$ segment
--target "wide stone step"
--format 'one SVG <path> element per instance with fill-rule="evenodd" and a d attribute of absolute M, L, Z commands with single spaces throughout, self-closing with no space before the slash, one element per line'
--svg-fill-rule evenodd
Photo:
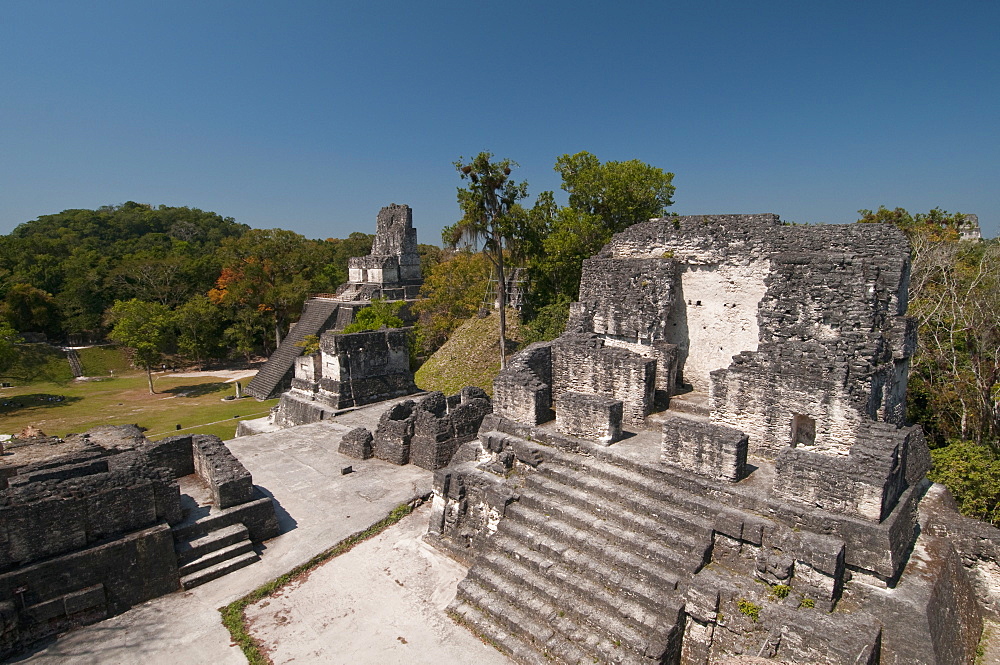
<path fill-rule="evenodd" d="M 592 537 L 598 537 L 610 544 L 611 547 L 629 552 L 648 560 L 683 572 L 692 574 L 698 570 L 703 562 L 702 558 L 689 556 L 682 548 L 673 549 L 658 539 L 651 539 L 641 532 L 621 525 L 610 515 L 595 514 L 586 507 L 577 505 L 535 492 L 522 492 L 519 504 L 523 507 L 530 507 L 560 521 L 568 526 L 585 531 Z"/>
<path fill-rule="evenodd" d="M 558 575 L 562 582 L 578 592 L 585 599 L 592 597 L 603 601 L 612 595 L 614 608 L 636 625 L 654 626 L 661 611 L 664 597 L 675 597 L 676 592 L 651 585 L 634 576 L 626 575 L 621 571 L 593 559 L 585 569 L 572 570 L 561 564 L 561 556 L 532 550 L 524 542 L 503 533 L 497 533 L 491 539 L 493 550 L 482 554 L 483 561 L 490 565 L 500 556 L 541 576 Z"/>
<path fill-rule="evenodd" d="M 564 663 L 614 663 L 648 665 L 648 661 L 636 655 L 619 642 L 618 644 L 563 615 L 559 617 L 559 609 L 536 597 L 530 596 L 511 602 L 510 596 L 493 589 L 484 588 L 479 581 L 468 579 L 459 584 L 458 596 L 476 606 L 505 630 L 522 636 L 523 640 L 539 651 L 546 660 Z"/>
<path fill-rule="evenodd" d="M 526 475 L 526 487 L 531 488 L 533 492 L 522 492 L 522 500 L 537 501 L 554 500 L 555 504 L 568 503 L 588 511 L 597 519 L 607 520 L 639 537 L 645 536 L 652 542 L 668 545 L 672 549 L 703 556 L 706 548 L 711 542 L 711 528 L 700 521 L 673 509 L 662 502 L 619 488 L 603 486 L 584 473 L 553 465 L 540 469 L 540 472 Z M 597 492 L 602 486 L 607 492 Z"/>
<path fill-rule="evenodd" d="M 669 469 L 664 469 L 653 463 L 645 462 L 641 463 L 627 458 L 613 458 L 610 453 L 603 453 L 602 457 L 612 457 L 613 461 L 595 457 L 583 456 L 549 447 L 543 453 L 553 474 L 558 473 L 551 467 L 564 467 L 580 472 L 581 489 L 597 492 L 610 497 L 621 496 L 623 487 L 634 491 L 654 502 L 665 514 L 679 511 L 689 515 L 691 519 L 700 518 L 710 525 L 723 506 L 713 499 L 680 489 L 665 482 L 666 476 L 673 475 Z M 538 468 L 544 469 L 545 463 Z"/>
<path fill-rule="evenodd" d="M 182 540 L 176 543 L 174 548 L 179 566 L 183 566 L 209 553 L 220 550 L 249 538 L 249 531 L 242 523 L 226 526 L 189 540 Z"/>
<path fill-rule="evenodd" d="M 224 548 L 207 553 L 179 567 L 178 572 L 181 577 L 187 576 L 248 552 L 253 551 L 253 544 L 248 538 Z"/>
<path fill-rule="evenodd" d="M 187 576 L 181 578 L 180 581 L 183 588 L 187 590 L 208 582 L 258 561 L 259 557 L 253 550 L 226 560 L 213 566 L 204 569 Z"/>
<path fill-rule="evenodd" d="M 481 638 L 517 662 L 529 665 L 551 665 L 552 661 L 546 658 L 537 650 L 519 635 L 501 628 L 499 624 L 487 614 L 471 603 L 458 598 L 449 605 L 447 612 Z"/>
<path fill-rule="evenodd" d="M 586 574 L 605 578 L 614 585 L 627 574 L 656 588 L 674 589 L 683 573 L 675 560 L 656 560 L 625 550 L 602 537 L 567 524 L 553 516 L 518 502 L 508 507 L 506 517 L 499 522 L 498 530 L 523 542 L 531 549 L 560 556 L 565 563 Z"/>
<path fill-rule="evenodd" d="M 476 565 L 470 572 L 470 578 L 489 593 L 492 598 L 500 598 L 514 606 L 531 609 L 535 616 L 547 618 L 548 626 L 555 631 L 546 642 L 546 646 L 557 652 L 558 638 L 581 646 L 594 657 L 606 662 L 616 659 L 624 659 L 626 649 L 635 657 L 641 657 L 645 647 L 645 640 L 641 632 L 610 615 L 606 615 L 592 606 L 581 605 L 576 598 L 568 597 L 562 601 L 558 600 L 558 591 L 555 587 L 546 594 L 539 589 L 521 584 L 489 567 Z M 550 596 L 553 592 L 557 597 L 555 603 Z"/>
<path fill-rule="evenodd" d="M 558 608 L 557 612 L 594 631 L 625 644 L 640 654 L 645 650 L 648 632 L 654 629 L 657 623 L 655 614 L 645 612 L 639 604 L 627 598 L 617 598 L 613 592 L 578 575 L 571 575 L 556 566 L 542 576 L 516 560 L 497 552 L 483 554 L 469 574 L 484 587 L 496 587 L 501 593 L 514 594 L 517 588 L 521 594 L 531 594 Z M 625 611 L 638 611 L 639 617 L 627 616 Z M 622 599 L 627 601 L 625 608 L 619 607 Z"/>

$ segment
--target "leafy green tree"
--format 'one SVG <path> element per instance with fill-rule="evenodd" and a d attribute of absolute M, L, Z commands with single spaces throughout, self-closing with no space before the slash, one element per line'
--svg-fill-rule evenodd
<path fill-rule="evenodd" d="M 353 333 L 380 329 L 384 327 L 389 328 L 403 328 L 405 324 L 399 315 L 406 302 L 401 301 L 390 302 L 379 298 L 374 298 L 369 305 L 361 309 L 356 313 L 354 321 L 343 329 L 343 333 Z"/>
<path fill-rule="evenodd" d="M 256 310 L 269 320 L 273 327 L 275 346 L 280 345 L 282 335 L 292 317 L 300 311 L 312 285 L 311 280 L 321 263 L 321 252 L 319 244 L 291 231 L 276 229 L 263 230 L 252 229 L 240 237 L 224 240 L 220 251 L 223 257 L 223 268 L 214 288 L 209 291 L 208 296 L 214 304 L 228 306 L 231 311 L 250 308 Z"/>
<path fill-rule="evenodd" d="M 0 372 L 4 372 L 13 364 L 17 357 L 17 345 L 24 341 L 17 332 L 7 321 L 0 319 Z"/>
<path fill-rule="evenodd" d="M 251 308 L 237 309 L 232 319 L 232 323 L 224 330 L 223 335 L 225 342 L 232 351 L 245 357 L 247 366 L 251 365 L 253 353 L 257 350 L 257 343 L 266 330 L 267 325 L 261 312 Z"/>
<path fill-rule="evenodd" d="M 51 295 L 29 284 L 21 283 L 13 285 L 9 288 L 3 301 L 0 305 L 0 315 L 5 319 L 17 330 L 45 333 L 49 335 L 57 335 L 59 331 L 59 315 L 58 308 Z"/>
<path fill-rule="evenodd" d="M 493 266 L 498 286 L 499 336 L 501 367 L 506 366 L 506 265 L 505 251 L 516 235 L 518 218 L 517 202 L 527 196 L 527 182 L 518 183 L 510 179 L 511 170 L 518 165 L 508 158 L 494 162 L 492 153 L 483 151 L 467 163 L 461 159 L 454 164 L 461 178 L 469 181 L 468 188 L 458 188 L 458 202 L 464 216 L 455 224 L 445 229 L 443 233 L 446 243 L 453 247 L 464 239 L 475 245 L 482 241 L 483 251 Z"/>
<path fill-rule="evenodd" d="M 171 338 L 173 327 L 173 318 L 169 309 L 163 304 L 132 299 L 127 301 L 116 301 L 107 313 L 106 322 L 111 328 L 108 337 L 113 341 L 129 349 L 135 362 L 146 371 L 150 394 L 155 394 L 152 377 L 152 367 L 160 362 L 164 351 Z"/>
<path fill-rule="evenodd" d="M 219 308 L 203 295 L 195 295 L 175 310 L 173 316 L 177 331 L 177 346 L 180 353 L 187 358 L 202 365 L 207 359 L 218 356 L 222 346 L 224 317 Z"/>
<path fill-rule="evenodd" d="M 635 159 L 624 162 L 610 161 L 602 164 L 597 157 L 587 152 L 580 152 L 573 155 L 565 154 L 556 160 L 555 170 L 560 173 L 563 182 L 562 187 L 569 195 L 569 206 L 578 211 L 597 215 L 612 233 L 619 232 L 635 223 L 662 216 L 666 208 L 673 203 L 671 198 L 675 190 L 672 181 L 674 175 Z"/>
<path fill-rule="evenodd" d="M 994 524 L 1000 523 L 1000 462 L 993 451 L 972 441 L 954 440 L 946 446 L 932 450 L 933 470 L 928 474 L 931 480 L 942 483 L 950 490 L 956 501 L 962 514 Z"/>
<path fill-rule="evenodd" d="M 318 352 L 321 348 L 320 337 L 316 335 L 306 335 L 303 339 L 295 344 L 298 347 L 302 348 L 304 350 L 300 353 L 307 356 Z"/>
<path fill-rule="evenodd" d="M 491 267 L 484 254 L 465 250 L 446 252 L 447 257 L 431 269 L 420 289 L 420 297 L 413 306 L 414 313 L 418 315 L 417 332 L 417 344 L 422 354 L 429 355 L 438 349 L 461 323 L 476 314 L 484 299 Z"/>

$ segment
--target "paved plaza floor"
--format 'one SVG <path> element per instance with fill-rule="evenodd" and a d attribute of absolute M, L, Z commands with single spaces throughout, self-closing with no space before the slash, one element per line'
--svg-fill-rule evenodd
<path fill-rule="evenodd" d="M 273 496 L 283 534 L 265 543 L 261 561 L 202 586 L 154 599 L 108 620 L 75 630 L 10 662 L 141 665 L 246 663 L 245 658 L 223 627 L 218 609 L 386 516 L 394 507 L 431 492 L 432 473 L 411 465 L 400 467 L 376 459 L 361 461 L 338 454 L 340 436 L 354 426 L 366 426 L 374 430 L 384 406 L 354 411 L 334 420 L 235 439 L 227 444 L 253 475 L 254 483 Z M 503 663 L 509 661 L 448 620 L 443 611 L 465 569 L 427 545 L 419 537 L 426 528 L 426 513 L 420 510 L 374 539 L 339 558 L 330 560 L 265 604 L 252 607 L 255 629 L 273 653 L 274 662 L 317 663 Z M 341 468 L 351 465 L 355 471 L 342 476 Z"/>

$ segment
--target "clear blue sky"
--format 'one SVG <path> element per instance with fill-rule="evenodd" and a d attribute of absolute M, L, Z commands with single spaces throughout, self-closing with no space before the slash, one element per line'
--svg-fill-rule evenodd
<path fill-rule="evenodd" d="M 676 174 L 676 213 L 774 212 L 793 222 L 854 222 L 858 208 L 899 207 L 979 213 L 985 236 L 996 237 L 1000 220 L 1000 136 L 1000 2 L 546 2 L 246 2 L 185 1 L 61 2 L 0 0 L 0 234 L 42 214 L 130 201 L 200 207 L 260 228 L 283 227 L 317 239 L 373 230 L 378 208 L 393 202 L 411 205 L 421 241 L 439 244 L 441 228 L 457 219 L 455 159 L 486 149 L 521 163 L 515 175 L 529 181 L 531 194 L 560 185 L 552 163 L 561 154 L 587 150 L 604 160 L 640 159 Z"/>

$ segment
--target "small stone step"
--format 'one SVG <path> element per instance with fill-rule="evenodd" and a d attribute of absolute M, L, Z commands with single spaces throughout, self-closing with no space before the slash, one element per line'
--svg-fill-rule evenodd
<path fill-rule="evenodd" d="M 194 560 L 179 567 L 178 573 L 182 578 L 247 552 L 253 551 L 253 544 L 248 538 L 227 547 L 207 553 Z"/>
<path fill-rule="evenodd" d="M 477 635 L 517 662 L 529 665 L 551 665 L 551 660 L 547 659 L 519 636 L 501 629 L 497 623 L 491 619 L 472 603 L 457 599 L 447 608 L 450 614 Z"/>
<path fill-rule="evenodd" d="M 476 562 L 485 565 L 497 566 L 504 564 L 515 570 L 525 569 L 534 574 L 544 576 L 558 574 L 561 581 L 581 597 L 602 602 L 608 601 L 615 611 L 626 617 L 636 625 L 654 626 L 660 611 L 664 594 L 676 594 L 643 584 L 635 585 L 637 580 L 620 574 L 615 577 L 617 584 L 608 577 L 609 569 L 601 572 L 591 569 L 589 574 L 569 575 L 558 563 L 558 559 L 530 549 L 521 542 L 502 534 L 495 534 L 493 543 L 496 550 L 484 554 Z M 501 561 L 495 557 L 503 557 Z"/>
<path fill-rule="evenodd" d="M 211 552 L 219 550 L 249 538 L 249 532 L 241 522 L 233 525 L 221 528 L 190 540 L 177 542 L 174 549 L 177 555 L 178 565 L 183 566 Z"/>
<path fill-rule="evenodd" d="M 180 579 L 182 587 L 187 590 L 208 582 L 258 561 L 260 557 L 253 550 L 226 560 L 213 566 L 204 569 Z"/>
<path fill-rule="evenodd" d="M 678 477 L 669 469 L 663 468 L 657 463 L 641 463 L 620 457 L 608 462 L 612 455 L 601 449 L 602 458 L 585 457 L 554 449 L 547 455 L 547 462 L 551 465 L 563 466 L 581 472 L 583 476 L 594 480 L 587 489 L 604 488 L 605 495 L 615 492 L 621 493 L 621 486 L 638 491 L 646 496 L 672 508 L 707 520 L 710 525 L 715 516 L 724 506 L 704 496 L 700 496 L 676 487 L 670 487 L 664 480 L 664 476 Z"/>

